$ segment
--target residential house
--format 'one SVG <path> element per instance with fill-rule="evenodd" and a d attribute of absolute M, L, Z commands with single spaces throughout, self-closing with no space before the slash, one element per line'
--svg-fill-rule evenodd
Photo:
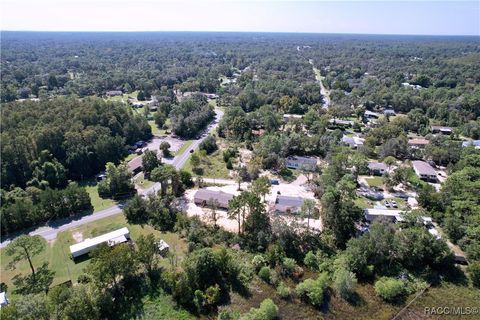
<path fill-rule="evenodd" d="M 274 211 L 278 213 L 298 213 L 300 210 L 304 202 L 304 199 L 300 197 L 287 196 L 281 195 L 277 195 L 275 202 Z"/>
<path fill-rule="evenodd" d="M 466 141 L 462 142 L 462 147 L 470 147 L 470 146 L 475 148 L 476 149 L 480 149 L 480 140 L 473 140 L 469 141 Z"/>
<path fill-rule="evenodd" d="M 385 116 L 395 116 L 396 114 L 394 110 L 395 109 L 384 109 L 383 113 L 384 113 Z"/>
<path fill-rule="evenodd" d="M 379 113 L 374 112 L 367 110 L 366 110 L 364 114 L 364 118 L 369 119 L 378 119 L 380 115 Z"/>
<path fill-rule="evenodd" d="M 125 227 L 102 235 L 94 238 L 88 238 L 81 242 L 70 246 L 70 252 L 73 258 L 76 258 L 89 253 L 101 244 L 106 244 L 109 246 L 113 246 L 117 244 L 128 242 L 130 239 L 129 229 Z"/>
<path fill-rule="evenodd" d="M 381 218 L 388 219 L 394 222 L 402 221 L 403 219 L 402 215 L 403 211 L 399 210 L 381 209 L 370 208 L 366 208 L 365 210 L 364 208 L 364 215 L 365 219 L 369 222 L 373 222 L 375 220 Z"/>
<path fill-rule="evenodd" d="M 379 162 L 369 162 L 368 167 L 369 170 L 371 175 L 382 175 L 386 172 L 387 168 L 388 168 L 386 164 Z"/>
<path fill-rule="evenodd" d="M 299 169 L 311 171 L 316 170 L 317 160 L 318 159 L 311 157 L 291 156 L 286 159 L 286 165 L 288 168 L 295 169 Z"/>
<path fill-rule="evenodd" d="M 195 204 L 203 207 L 208 206 L 210 201 L 216 201 L 217 205 L 217 208 L 225 209 L 229 209 L 229 202 L 233 197 L 233 195 L 225 192 L 206 189 L 199 189 L 194 196 L 194 202 Z"/>
<path fill-rule="evenodd" d="M 117 96 L 122 96 L 123 94 L 123 92 L 119 90 L 111 90 L 113 91 L 108 91 L 106 92 L 106 96 L 110 97 Z"/>
<path fill-rule="evenodd" d="M 143 157 L 141 156 L 139 156 L 135 158 L 128 162 L 128 170 L 134 175 L 135 175 L 141 172 L 142 166 L 142 161 Z"/>
<path fill-rule="evenodd" d="M 441 126 L 431 126 L 431 132 L 435 134 L 438 133 L 445 134 L 443 135 L 448 135 L 452 134 L 453 130 L 451 127 Z"/>
<path fill-rule="evenodd" d="M 293 114 L 284 114 L 283 117 L 284 121 L 287 122 L 297 119 L 302 119 L 303 117 L 303 115 Z"/>
<path fill-rule="evenodd" d="M 330 119 L 329 122 L 332 125 L 340 127 L 348 128 L 353 126 L 354 125 L 354 121 L 347 120 L 335 119 Z"/>
<path fill-rule="evenodd" d="M 433 167 L 429 164 L 427 162 L 416 160 L 417 161 L 412 161 L 412 165 L 415 172 L 419 178 L 428 181 L 437 181 L 437 174 Z"/>
<path fill-rule="evenodd" d="M 353 149 L 363 146 L 365 139 L 354 136 L 355 137 L 349 137 L 344 135 L 342 138 L 342 143 L 347 146 L 351 147 Z"/>
<path fill-rule="evenodd" d="M 430 141 L 426 139 L 422 138 L 414 138 L 408 140 L 408 146 L 412 148 L 421 149 L 423 148 L 430 143 Z"/>

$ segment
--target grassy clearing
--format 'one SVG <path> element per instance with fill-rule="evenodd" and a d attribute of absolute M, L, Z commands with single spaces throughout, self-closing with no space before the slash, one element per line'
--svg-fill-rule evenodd
<path fill-rule="evenodd" d="M 430 288 L 407 309 L 402 315 L 401 319 L 431 319 L 432 317 L 426 315 L 425 308 L 440 307 L 463 307 L 465 311 L 465 307 L 478 307 L 480 299 L 480 290 L 465 286 L 448 283 L 443 283 L 439 286 Z M 437 319 L 477 319 L 479 315 L 457 315 L 452 314 L 448 315 L 440 315 Z"/>
<path fill-rule="evenodd" d="M 91 202 L 94 209 L 94 212 L 103 210 L 115 205 L 115 201 L 111 199 L 103 199 L 99 196 L 98 191 L 98 185 L 95 180 L 89 180 L 79 183 L 80 186 L 86 187 L 85 188 L 91 199 Z"/>
<path fill-rule="evenodd" d="M 360 196 L 355 199 L 355 204 L 361 208 L 363 209 L 368 208 L 370 208 L 374 206 L 375 202 L 368 199 L 364 197 Z"/>
<path fill-rule="evenodd" d="M 222 151 L 218 150 L 213 153 L 205 158 L 201 159 L 201 166 L 203 169 L 203 174 L 200 176 L 207 178 L 215 178 L 232 179 L 229 175 L 229 171 L 226 167 L 226 164 L 223 160 Z M 193 173 L 192 168 L 190 161 L 187 161 L 183 169 L 190 172 L 194 175 L 197 176 L 197 175 Z"/>
<path fill-rule="evenodd" d="M 148 298 L 144 299 L 143 312 L 142 319 L 163 319 L 167 320 L 172 319 L 182 320 L 197 319 L 187 311 L 181 309 L 175 308 L 175 303 L 170 295 L 162 294 L 153 298 Z"/>
<path fill-rule="evenodd" d="M 379 187 L 383 185 L 384 184 L 384 180 L 383 177 L 376 176 L 372 178 L 365 178 L 365 179 L 370 187 Z"/>
<path fill-rule="evenodd" d="M 185 141 L 179 149 L 175 152 L 175 156 L 180 155 L 182 155 L 192 143 L 193 141 L 191 140 L 187 140 L 189 141 Z"/>
<path fill-rule="evenodd" d="M 134 92 L 126 94 L 121 95 L 123 96 L 119 96 L 109 97 L 105 98 L 106 101 L 117 102 L 121 102 L 122 100 L 126 103 L 130 97 L 136 99 L 138 95 L 138 91 L 134 91 Z"/>
<path fill-rule="evenodd" d="M 54 285 L 70 280 L 75 283 L 78 277 L 89 263 L 89 259 L 76 263 L 70 258 L 69 251 L 69 246 L 75 243 L 74 237 L 80 236 L 84 239 L 94 237 L 114 230 L 123 227 L 128 227 L 130 231 L 131 236 L 134 242 L 141 235 L 153 234 L 158 238 L 164 239 L 170 246 L 172 252 L 176 257 L 177 264 L 183 259 L 187 251 L 187 246 L 185 241 L 177 234 L 169 232 L 160 232 L 147 225 L 142 226 L 134 224 L 129 224 L 125 219 L 122 214 L 110 217 L 63 232 L 59 233 L 56 240 L 46 244 L 46 249 L 33 259 L 34 266 L 39 267 L 43 262 L 48 261 L 50 269 L 55 272 Z M 8 286 L 10 294 L 14 289 L 12 282 L 12 278 L 17 274 L 26 274 L 31 273 L 27 261 L 21 261 L 17 266 L 15 270 L 8 269 L 7 266 L 11 259 L 5 255 L 5 251 L 3 248 L 0 252 L 1 263 L 0 264 L 0 281 L 5 282 Z M 167 259 L 161 259 L 161 265 L 167 268 L 171 266 L 171 262 Z"/>
<path fill-rule="evenodd" d="M 144 178 L 144 173 L 142 172 L 136 176 L 134 180 L 136 185 L 140 187 L 142 189 L 147 189 L 154 185 L 155 182 L 148 180 Z"/>

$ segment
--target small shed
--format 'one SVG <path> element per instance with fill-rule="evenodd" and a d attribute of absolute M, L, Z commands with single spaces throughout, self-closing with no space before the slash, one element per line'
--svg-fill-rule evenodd
<path fill-rule="evenodd" d="M 10 304 L 9 303 L 6 292 L 0 292 L 0 309 L 3 306 Z"/>
<path fill-rule="evenodd" d="M 169 246 L 167 242 L 162 239 L 160 239 L 157 243 L 157 245 L 160 255 L 163 256 L 167 255 L 169 251 L 170 246 Z"/>

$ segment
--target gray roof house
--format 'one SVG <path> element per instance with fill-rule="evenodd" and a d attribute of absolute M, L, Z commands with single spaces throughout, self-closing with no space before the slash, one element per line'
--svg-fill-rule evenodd
<path fill-rule="evenodd" d="M 395 116 L 396 114 L 394 110 L 395 109 L 388 108 L 390 109 L 384 109 L 383 113 L 384 113 L 385 116 Z"/>
<path fill-rule="evenodd" d="M 106 94 L 106 96 L 119 96 L 123 95 L 123 92 L 119 90 L 110 90 L 112 91 L 107 91 Z"/>
<path fill-rule="evenodd" d="M 383 163 L 379 162 L 369 162 L 368 167 L 370 174 L 375 175 L 383 175 L 387 169 L 387 165 Z"/>
<path fill-rule="evenodd" d="M 286 159 L 286 166 L 289 168 L 293 169 L 297 169 L 310 170 L 310 171 L 315 170 L 317 163 L 317 159 L 311 157 L 291 156 Z"/>
<path fill-rule="evenodd" d="M 375 118 L 375 119 L 379 118 L 380 114 L 378 113 L 367 110 L 366 110 L 364 114 L 364 117 L 367 118 Z"/>
<path fill-rule="evenodd" d="M 433 167 L 429 164 L 426 162 L 416 160 L 418 161 L 412 161 L 412 165 L 414 170 L 418 177 L 424 180 L 431 181 L 437 181 L 437 174 Z"/>
<path fill-rule="evenodd" d="M 448 135 L 452 134 L 453 131 L 451 127 L 443 126 L 436 126 L 432 125 L 431 128 L 431 132 L 434 133 L 439 133 Z"/>
<path fill-rule="evenodd" d="M 228 209 L 229 205 L 229 201 L 233 198 L 233 195 L 231 194 L 220 191 L 216 191 L 207 189 L 199 189 L 194 196 L 194 203 L 201 206 L 209 206 L 209 200 L 215 201 L 216 199 L 219 208 Z"/>
<path fill-rule="evenodd" d="M 480 140 L 472 140 L 470 141 L 466 141 L 462 142 L 462 147 L 469 147 L 471 146 L 477 149 L 480 149 Z"/>
<path fill-rule="evenodd" d="M 300 197 L 296 197 L 280 195 L 277 195 L 274 208 L 276 213 L 296 213 L 300 211 L 300 209 L 304 202 L 304 199 Z"/>
<path fill-rule="evenodd" d="M 356 148 L 364 145 L 364 140 L 363 138 L 355 137 L 349 137 L 345 135 L 342 138 L 342 142 L 343 144 L 355 149 Z"/>
<path fill-rule="evenodd" d="M 400 210 L 380 209 L 371 208 L 368 208 L 364 209 L 364 215 L 365 219 L 369 222 L 371 222 L 379 218 L 389 219 L 393 222 L 401 221 L 403 220 L 402 213 L 404 213 Z"/>

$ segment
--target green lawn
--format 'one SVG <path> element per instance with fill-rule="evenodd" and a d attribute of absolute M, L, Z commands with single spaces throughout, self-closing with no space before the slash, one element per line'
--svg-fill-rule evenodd
<path fill-rule="evenodd" d="M 182 261 L 187 251 L 187 243 L 175 233 L 158 231 L 147 225 L 142 226 L 127 223 L 122 213 L 121 214 L 103 219 L 66 231 L 59 233 L 56 240 L 46 244 L 46 249 L 38 255 L 33 258 L 34 266 L 38 266 L 48 260 L 49 266 L 55 273 L 54 285 L 70 280 L 76 282 L 78 277 L 89 263 L 89 260 L 76 263 L 70 258 L 69 251 L 69 246 L 75 243 L 74 238 L 80 236 L 84 239 L 97 236 L 114 230 L 123 227 L 128 227 L 130 231 L 131 237 L 134 241 L 141 235 L 153 234 L 158 238 L 165 240 L 170 246 L 170 250 L 177 258 L 178 264 Z M 5 255 L 5 251 L 3 248 L 0 252 L 0 281 L 4 282 L 8 285 L 10 296 L 14 288 L 12 284 L 12 278 L 17 274 L 28 274 L 30 271 L 27 261 L 22 261 L 17 264 L 15 270 L 8 269 L 7 266 L 12 259 Z M 161 265 L 165 267 L 171 267 L 169 259 L 161 259 Z"/>
<path fill-rule="evenodd" d="M 135 184 L 139 186 L 140 188 L 145 189 L 146 189 L 152 186 L 155 182 L 148 180 L 144 178 L 144 173 L 140 173 L 135 179 Z"/>
<path fill-rule="evenodd" d="M 115 201 L 111 199 L 103 199 L 99 196 L 98 191 L 98 185 L 95 180 L 88 180 L 79 183 L 80 186 L 84 186 L 86 190 L 90 196 L 92 205 L 94 209 L 94 212 L 109 208 L 115 204 Z"/>
<path fill-rule="evenodd" d="M 383 185 L 384 181 L 383 177 L 379 176 L 376 176 L 372 178 L 365 178 L 370 187 L 378 187 L 382 185 Z"/>
<path fill-rule="evenodd" d="M 192 143 L 194 141 L 190 140 L 187 140 L 189 141 L 185 141 L 181 147 L 176 151 L 174 155 L 176 156 L 179 155 L 183 154 Z"/>
<path fill-rule="evenodd" d="M 138 94 L 138 91 L 134 91 L 134 92 L 126 94 L 121 95 L 123 96 L 119 96 L 109 97 L 105 98 L 106 101 L 119 102 L 123 101 L 122 100 L 122 98 L 125 102 L 125 103 L 127 102 L 129 97 L 137 98 Z"/>
<path fill-rule="evenodd" d="M 360 196 L 355 199 L 355 204 L 361 208 L 363 209 L 368 208 L 369 208 L 373 207 L 375 202 L 368 199 Z"/>
<path fill-rule="evenodd" d="M 203 172 L 202 177 L 209 178 L 215 178 L 232 179 L 229 175 L 229 171 L 226 167 L 226 165 L 223 159 L 222 151 L 218 150 L 213 153 L 202 159 L 202 163 L 201 167 L 203 168 Z M 189 160 L 188 160 L 183 168 L 185 170 L 190 172 L 195 176 L 197 175 L 193 173 L 191 164 Z"/>

